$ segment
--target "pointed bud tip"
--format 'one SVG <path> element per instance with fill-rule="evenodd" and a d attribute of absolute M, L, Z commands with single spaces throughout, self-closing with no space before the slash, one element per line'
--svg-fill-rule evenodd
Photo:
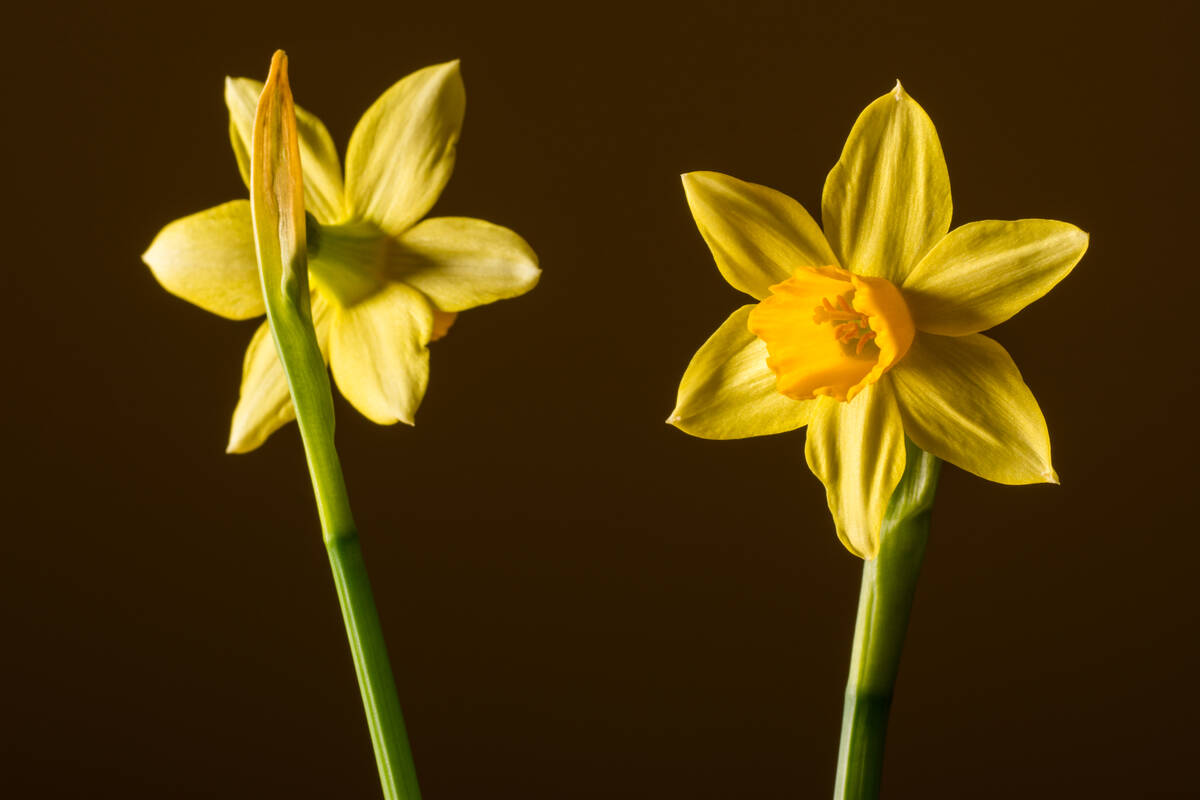
<path fill-rule="evenodd" d="M 288 73 L 288 59 L 285 51 L 280 49 L 275 51 L 272 57 L 266 84 L 282 86 L 290 92 Z"/>
<path fill-rule="evenodd" d="M 891 93 L 897 102 L 904 98 L 906 93 L 899 79 L 897 77 L 895 85 Z"/>

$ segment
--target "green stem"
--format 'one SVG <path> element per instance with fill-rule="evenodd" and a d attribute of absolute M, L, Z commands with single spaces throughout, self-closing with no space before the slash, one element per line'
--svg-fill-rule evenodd
<path fill-rule="evenodd" d="M 941 462 L 906 440 L 906 469 L 891 499 L 881 530 L 879 551 L 876 558 L 865 561 L 846 693 L 834 795 L 835 800 L 872 800 L 879 795 L 888 718 L 911 608 L 930 528 L 930 518 Z"/>
<path fill-rule="evenodd" d="M 308 283 L 302 182 L 294 109 L 287 80 L 286 55 L 277 51 L 256 112 L 251 171 L 251 207 L 260 277 L 269 324 L 288 385 L 305 451 L 323 533 L 363 701 L 385 800 L 421 800 L 415 770 L 382 630 L 364 562 L 340 464 L 334 444 L 334 411 L 328 373 L 316 337 Z"/>
<path fill-rule="evenodd" d="M 325 541 L 327 549 L 367 718 L 384 796 L 389 800 L 419 800 L 421 796 L 401 709 L 375 604 L 357 535 Z"/>
<path fill-rule="evenodd" d="M 334 445 L 332 425 L 322 424 L 326 404 L 331 415 L 332 409 L 327 379 L 324 391 L 305 391 L 288 376 L 320 517 L 323 534 L 367 720 L 384 797 L 388 800 L 421 800 L 411 751 L 382 629 L 349 502 L 340 462 Z M 323 376 L 326 370 L 314 337 L 309 345 L 298 348 L 281 360 L 311 374 L 318 369 Z M 296 340 L 278 336 L 281 355 L 286 348 L 281 342 Z"/>

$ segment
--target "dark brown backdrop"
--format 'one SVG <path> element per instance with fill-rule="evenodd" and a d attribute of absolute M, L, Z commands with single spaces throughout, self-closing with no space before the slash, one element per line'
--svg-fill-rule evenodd
<path fill-rule="evenodd" d="M 839 546 L 797 434 L 728 444 L 694 440 L 663 424 L 688 357 L 739 299 L 720 279 L 688 215 L 677 175 L 710 168 L 785 190 L 815 211 L 822 183 L 858 111 L 900 78 L 937 122 L 953 177 L 956 221 L 1037 216 L 1069 220 L 1092 232 L 1092 250 L 1065 284 L 995 333 L 1014 355 L 1048 416 L 1062 487 L 999 487 L 947 468 L 894 709 L 884 794 L 892 798 L 1165 796 L 1189 791 L 1196 749 L 1196 425 L 1196 26 L 1182 3 L 1140 2 L 1110 13 L 1093 4 L 765 4 L 337 3 L 53 8 L 9 18 L 6 78 L 7 195 L 3 274 L 10 367 L 5 399 L 6 529 L 1 539 L 0 777 L 6 797 L 365 797 L 377 793 L 371 754 L 294 427 L 248 457 L 222 454 L 251 323 L 228 323 L 165 294 L 138 259 L 158 228 L 176 217 L 244 194 L 227 141 L 222 77 L 264 75 L 273 48 L 288 49 L 297 100 L 324 117 L 342 149 L 359 114 L 390 83 L 420 66 L 460 56 L 470 102 L 457 172 L 436 211 L 487 218 L 521 231 L 541 254 L 545 279 L 531 296 L 464 314 L 450 337 L 434 346 L 432 385 L 415 429 L 373 427 L 339 399 L 339 441 L 427 798 L 808 798 L 829 794 L 860 565 Z"/>

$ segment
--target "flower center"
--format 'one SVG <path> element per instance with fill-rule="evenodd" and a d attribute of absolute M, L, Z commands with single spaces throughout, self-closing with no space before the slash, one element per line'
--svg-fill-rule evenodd
<path fill-rule="evenodd" d="M 822 299 L 822 304 L 814 309 L 813 320 L 815 324 L 829 323 L 834 326 L 835 339 L 840 343 L 853 346 L 855 355 L 862 355 L 865 347 L 878 335 L 870 328 L 867 314 L 854 309 L 846 294 L 853 296 L 853 292 L 837 295 L 837 303 L 833 305 L 827 297 Z"/>
<path fill-rule="evenodd" d="M 789 279 L 770 288 L 771 294 L 750 311 L 749 329 L 767 345 L 767 365 L 776 375 L 778 392 L 799 401 L 825 395 L 840 401 L 850 401 L 862 390 L 878 380 L 909 350 L 915 331 L 909 310 L 899 290 L 886 279 L 855 275 L 836 267 L 799 267 Z"/>
<path fill-rule="evenodd" d="M 332 299 L 343 307 L 353 306 L 378 292 L 386 283 L 385 268 L 389 245 L 388 237 L 372 224 L 354 222 L 336 225 L 324 226 L 309 220 L 308 237 L 309 272 L 314 282 Z"/>

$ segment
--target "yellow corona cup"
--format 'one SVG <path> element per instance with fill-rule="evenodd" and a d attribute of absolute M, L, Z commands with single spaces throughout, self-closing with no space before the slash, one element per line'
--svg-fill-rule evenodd
<path fill-rule="evenodd" d="M 726 281 L 758 302 L 737 309 L 695 354 L 683 377 L 670 423 L 693 435 L 720 440 L 778 433 L 808 425 L 806 456 L 811 469 L 824 485 L 840 539 L 853 552 L 867 559 L 876 555 L 884 511 L 905 467 L 905 435 L 925 451 L 984 478 L 1006 484 L 1056 482 L 1046 425 L 1037 403 L 1004 347 L 980 333 L 1002 322 L 1050 290 L 1071 271 L 1087 249 L 1088 234 L 1067 223 L 1040 219 L 973 222 L 951 230 L 951 193 L 944 156 L 932 121 L 900 85 L 863 110 L 826 182 L 822 199 L 823 230 L 797 201 L 772 189 L 708 171 L 683 175 L 684 189 L 697 225 Z"/>

